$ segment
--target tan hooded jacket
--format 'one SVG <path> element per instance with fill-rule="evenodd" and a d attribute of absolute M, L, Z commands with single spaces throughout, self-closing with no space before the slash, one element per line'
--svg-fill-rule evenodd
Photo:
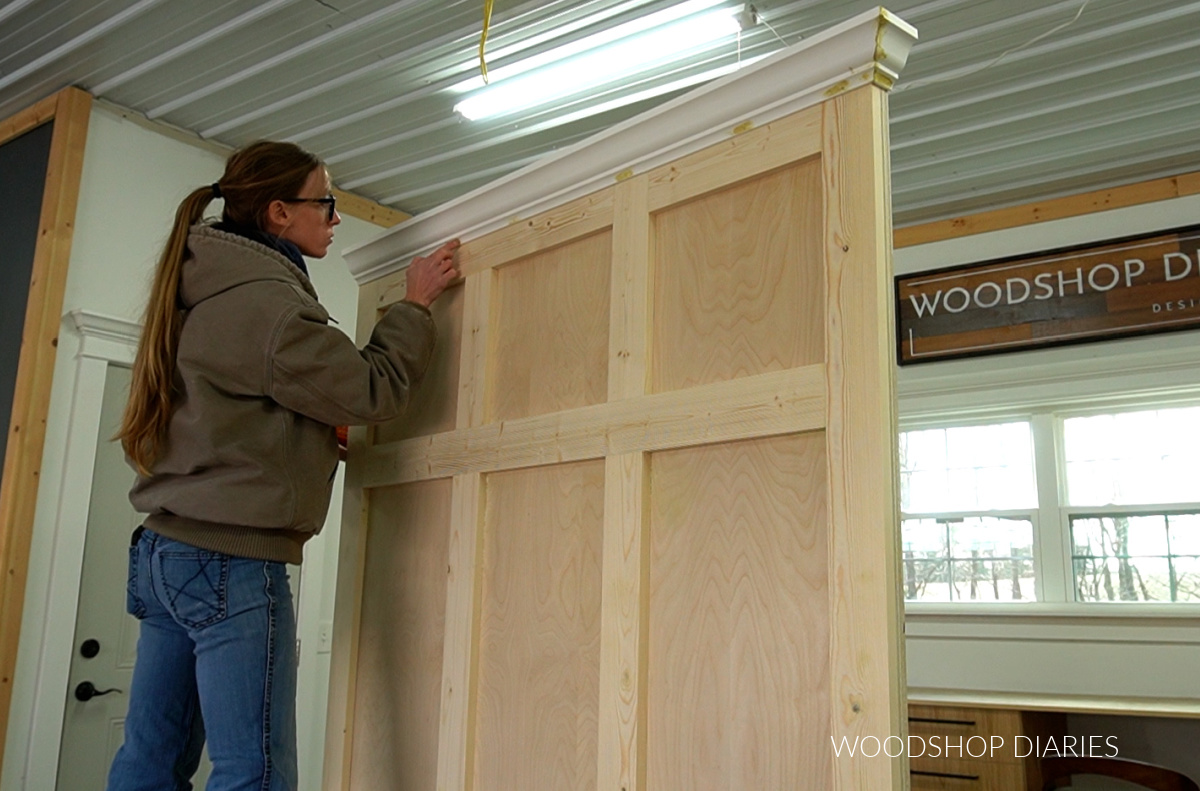
<path fill-rule="evenodd" d="M 185 313 L 176 366 L 176 400 L 166 439 L 149 477 L 139 477 L 129 495 L 134 508 L 147 515 L 146 527 L 171 539 L 236 556 L 300 563 L 303 544 L 323 527 L 338 461 L 334 426 L 385 422 L 400 416 L 429 363 L 437 332 L 427 309 L 405 301 L 392 306 L 374 329 L 370 343 L 360 351 L 343 332 L 331 326 L 308 277 L 285 256 L 263 244 L 201 224 L 191 229 L 179 292 Z"/>

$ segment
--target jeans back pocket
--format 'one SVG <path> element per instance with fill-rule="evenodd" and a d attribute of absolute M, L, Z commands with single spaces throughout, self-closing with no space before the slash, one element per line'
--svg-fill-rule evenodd
<path fill-rule="evenodd" d="M 157 562 L 161 586 L 158 590 L 161 601 L 177 622 L 188 628 L 202 628 L 224 619 L 227 612 L 227 593 L 230 557 L 221 553 L 197 549 L 179 550 L 172 549 L 157 552 Z"/>
<path fill-rule="evenodd" d="M 138 619 L 142 619 L 147 611 L 144 603 L 138 594 L 140 543 L 135 541 L 129 548 L 129 554 L 126 599 L 126 608 L 128 613 Z"/>

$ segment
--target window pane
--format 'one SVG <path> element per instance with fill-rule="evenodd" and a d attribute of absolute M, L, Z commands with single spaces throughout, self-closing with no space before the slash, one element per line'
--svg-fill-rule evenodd
<path fill-rule="evenodd" d="M 948 570 L 949 566 L 946 561 L 932 561 L 911 559 L 906 551 L 904 564 L 906 599 L 924 601 L 951 601 Z"/>
<path fill-rule="evenodd" d="M 1172 558 L 1172 565 L 1175 573 L 1176 583 L 1175 601 L 1186 602 L 1200 602 L 1200 557 L 1195 556 L 1183 557 Z"/>
<path fill-rule="evenodd" d="M 1066 461 L 1068 499 L 1070 504 L 1079 506 L 1200 502 L 1200 489 L 1196 484 L 1194 472 L 1200 462 L 1200 407 L 1191 407 L 1072 418 L 1064 420 L 1064 449 Z"/>
<path fill-rule="evenodd" d="M 1170 565 L 1167 558 L 1146 558 L 1140 557 L 1120 558 L 1111 557 L 1095 559 L 1076 558 L 1074 562 L 1078 598 L 1082 601 L 1172 601 L 1170 591 Z"/>
<path fill-rule="evenodd" d="M 1029 520 L 986 517 L 966 518 L 951 525 L 951 545 L 953 558 L 969 558 L 981 554 L 988 557 L 1017 557 L 1032 558 L 1032 524 Z"/>
<path fill-rule="evenodd" d="M 1077 599 L 1081 601 L 1198 601 L 1200 595 L 1200 514 L 1144 514 L 1076 517 L 1071 518 L 1074 575 Z"/>
<path fill-rule="evenodd" d="M 1009 423 L 902 432 L 900 444 L 901 464 L 901 509 L 906 513 L 942 513 L 958 511 L 1003 510 L 1031 508 L 1037 505 L 1030 426 L 1028 422 Z"/>
<path fill-rule="evenodd" d="M 915 557 L 927 557 L 940 558 L 945 556 L 947 552 L 947 537 L 948 533 L 946 525 L 933 519 L 912 519 L 902 521 L 902 544 L 905 552 L 913 552 Z"/>
<path fill-rule="evenodd" d="M 1035 601 L 1032 520 L 1026 519 L 983 517 L 965 517 L 960 519 L 911 519 L 903 521 L 902 536 L 906 599 L 918 601 Z"/>
<path fill-rule="evenodd" d="M 1027 560 L 1004 560 L 974 559 L 953 561 L 954 584 L 952 594 L 954 600 L 971 601 L 1007 601 L 1034 600 L 1034 586 L 1032 562 Z"/>
<path fill-rule="evenodd" d="M 1183 555 L 1200 555 L 1200 515 L 1191 514 L 1167 516 L 1169 544 L 1172 553 Z"/>

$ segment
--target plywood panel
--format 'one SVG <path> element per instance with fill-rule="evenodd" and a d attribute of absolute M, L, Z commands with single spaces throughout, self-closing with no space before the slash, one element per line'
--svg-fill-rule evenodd
<path fill-rule="evenodd" d="M 656 453 L 651 456 L 647 788 L 656 790 L 777 789 L 823 791 L 832 787 L 828 713 L 830 705 L 825 451 L 824 434 L 812 433 Z"/>
<path fill-rule="evenodd" d="M 497 269 L 493 295 L 495 319 L 488 387 L 489 420 L 504 420 L 541 414 L 603 402 L 607 395 L 609 297 L 613 233 L 606 231 L 530 257 Z"/>
<path fill-rule="evenodd" d="M 417 388 L 404 416 L 397 420 L 378 426 L 375 433 L 375 442 L 382 443 L 454 429 L 456 424 L 458 390 L 464 309 L 464 288 L 460 285 L 447 290 L 433 305 L 431 309 L 437 328 L 437 341 L 431 361 L 421 386 Z"/>
<path fill-rule="evenodd" d="M 451 480 L 438 479 L 373 491 L 365 560 L 353 729 L 354 735 L 349 788 L 426 791 L 434 787 L 437 769 L 451 502 Z"/>
<path fill-rule="evenodd" d="M 822 203 L 820 159 L 814 159 L 667 209 L 653 217 L 655 259 L 651 371 L 652 389 L 659 392 L 821 362 L 824 350 Z"/>
<path fill-rule="evenodd" d="M 605 464 L 597 461 L 497 473 L 488 476 L 479 647 L 475 791 L 510 791 L 514 789 L 594 789 L 596 784 L 602 542 Z"/>

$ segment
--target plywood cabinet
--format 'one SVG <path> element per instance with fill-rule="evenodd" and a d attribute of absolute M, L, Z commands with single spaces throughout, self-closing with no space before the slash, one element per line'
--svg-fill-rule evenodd
<path fill-rule="evenodd" d="M 403 270 L 385 263 L 437 241 L 439 223 L 461 223 L 463 285 L 436 307 L 443 342 L 421 396 L 405 420 L 352 435 L 347 508 L 340 561 L 326 788 L 504 791 L 511 789 L 900 789 L 907 770 L 900 761 L 838 758 L 833 740 L 902 732 L 900 610 L 896 580 L 895 417 L 892 369 L 886 90 L 891 83 L 881 42 L 912 42 L 908 28 L 878 11 L 805 46 L 821 69 L 855 42 L 865 60 L 816 80 L 794 62 L 708 89 L 699 98 L 764 82 L 781 94 L 756 111 L 658 151 L 635 155 L 606 182 L 587 181 L 472 227 L 477 197 L 401 227 L 361 251 L 361 331 L 403 294 Z M 695 124 L 695 98 L 658 111 Z M 621 131 L 635 136 L 662 120 L 654 115 Z M 498 199 L 523 187 L 520 175 L 496 187 Z M 606 144 L 578 148 L 577 171 Z M 534 181 L 553 186 L 556 176 L 533 169 Z"/>

